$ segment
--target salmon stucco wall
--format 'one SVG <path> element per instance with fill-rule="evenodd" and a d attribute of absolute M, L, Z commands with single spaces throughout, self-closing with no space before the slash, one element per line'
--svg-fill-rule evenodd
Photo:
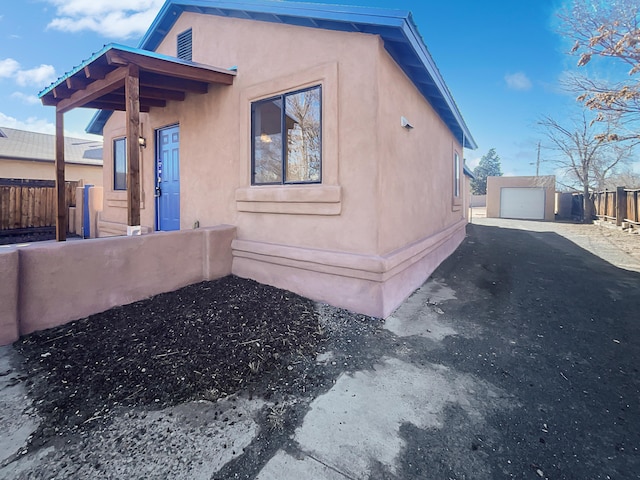
<path fill-rule="evenodd" d="M 398 67 L 380 43 L 378 51 L 378 90 L 385 93 L 379 95 L 378 121 L 376 138 L 380 173 L 377 198 L 381 199 L 379 207 L 380 228 L 379 233 L 379 252 L 386 253 L 430 237 L 464 220 L 466 211 L 463 207 L 464 181 L 462 170 L 463 153 L 460 140 L 455 139 L 448 128 L 413 84 Z M 458 153 L 458 177 L 460 181 L 458 198 L 454 198 L 454 156 Z M 409 129 L 401 127 L 401 117 L 407 118 L 413 128 Z"/>

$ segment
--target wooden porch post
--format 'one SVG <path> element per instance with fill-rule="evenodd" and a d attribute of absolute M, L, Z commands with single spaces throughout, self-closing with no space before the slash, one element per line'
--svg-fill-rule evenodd
<path fill-rule="evenodd" d="M 139 143 L 140 133 L 140 103 L 139 70 L 138 66 L 129 63 L 125 83 L 127 154 L 127 188 L 128 210 L 128 226 L 136 226 L 140 225 L 140 186 L 139 169 L 140 147 Z"/>
<path fill-rule="evenodd" d="M 55 171 L 56 203 L 56 241 L 66 241 L 67 218 L 65 190 L 65 168 L 64 145 L 64 114 L 56 109 L 56 129 L 55 152 Z"/>

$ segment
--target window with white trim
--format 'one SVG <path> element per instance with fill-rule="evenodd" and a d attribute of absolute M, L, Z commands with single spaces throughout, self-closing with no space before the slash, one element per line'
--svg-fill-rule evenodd
<path fill-rule="evenodd" d="M 113 141 L 113 154 L 114 176 L 114 190 L 127 190 L 127 161 L 126 142 L 126 138 L 118 138 Z"/>
<path fill-rule="evenodd" d="M 455 199 L 456 198 L 460 197 L 461 190 L 460 181 L 460 160 L 459 156 L 456 151 L 454 154 L 454 167 L 453 165 L 454 171 L 454 186 L 453 191 Z"/>
<path fill-rule="evenodd" d="M 322 142 L 321 109 L 322 100 L 321 85 L 305 89 L 287 93 L 251 103 L 251 112 L 252 145 L 251 152 L 251 185 L 305 184 L 321 182 L 321 160 Z"/>

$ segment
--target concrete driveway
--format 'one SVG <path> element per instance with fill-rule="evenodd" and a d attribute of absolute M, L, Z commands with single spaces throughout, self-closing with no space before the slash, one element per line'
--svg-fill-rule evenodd
<path fill-rule="evenodd" d="M 158 412 L 125 412 L 107 429 L 94 433 L 92 438 L 65 440 L 35 452 L 20 451 L 36 419 L 20 394 L 20 371 L 7 360 L 13 353 L 4 349 L 5 364 L 0 370 L 1 446 L 12 455 L 0 456 L 0 478 L 141 478 L 376 479 L 623 479 L 640 478 L 640 262 L 636 256 L 640 246 L 640 237 L 616 238 L 619 232 L 591 226 L 483 219 L 475 219 L 462 246 L 380 327 L 342 335 L 332 351 L 321 354 L 316 362 L 337 366 L 327 391 L 274 404 L 241 396 L 218 404 L 184 405 Z M 243 414 L 237 425 L 222 430 L 215 419 L 232 410 Z M 157 431 L 171 425 L 177 441 L 159 445 Z M 195 420 L 199 427 L 185 435 L 180 426 Z M 18 409 L 7 401 L 10 397 L 21 399 Z"/>

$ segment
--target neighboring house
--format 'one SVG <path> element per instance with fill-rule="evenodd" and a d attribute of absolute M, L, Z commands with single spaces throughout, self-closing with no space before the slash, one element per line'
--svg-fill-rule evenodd
<path fill-rule="evenodd" d="M 54 160 L 55 152 L 55 135 L 46 134 L 9 128 L 0 126 L 0 178 L 7 178 L 41 180 L 55 180 Z M 102 142 L 90 140 L 65 137 L 65 148 L 67 157 L 66 180 L 75 181 L 82 180 L 86 184 L 102 185 L 103 177 Z"/>
<path fill-rule="evenodd" d="M 465 236 L 468 199 L 462 149 L 477 147 L 409 13 L 394 10 L 272 1 L 191 1 L 167 0 L 137 49 L 110 44 L 41 93 L 43 104 L 55 106 L 59 114 L 82 105 L 101 109 L 87 130 L 104 136 L 104 205 L 98 225 L 100 235 L 126 232 L 138 220 L 144 231 L 187 229 L 227 223 L 237 226 L 237 238 L 233 243 L 233 273 L 365 314 L 387 316 L 456 249 Z"/>
<path fill-rule="evenodd" d="M 526 219 L 551 221 L 555 220 L 555 176 L 493 176 L 487 177 L 486 216 L 496 218 Z"/>

